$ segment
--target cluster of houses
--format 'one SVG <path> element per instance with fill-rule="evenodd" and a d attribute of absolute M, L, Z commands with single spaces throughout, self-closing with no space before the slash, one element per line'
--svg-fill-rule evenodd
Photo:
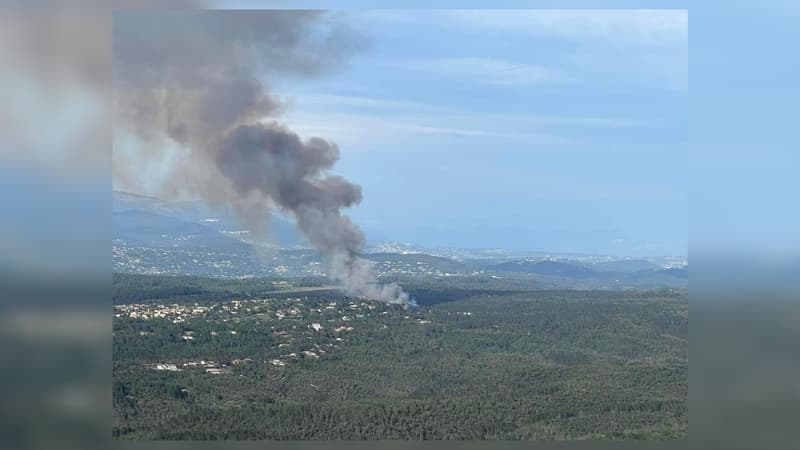
<path fill-rule="evenodd" d="M 239 331 L 230 329 L 205 332 L 192 331 L 187 324 L 181 325 L 180 339 L 188 345 L 201 345 L 209 336 L 214 339 L 222 333 L 231 335 L 246 334 L 250 324 L 257 326 L 264 321 L 271 325 L 273 335 L 282 339 L 275 347 L 283 350 L 284 354 L 277 354 L 262 362 L 273 367 L 285 367 L 293 361 L 318 359 L 347 339 L 346 334 L 353 332 L 361 323 L 360 319 L 378 314 L 382 316 L 390 313 L 378 303 L 364 301 L 309 303 L 300 298 L 237 300 L 215 304 L 168 305 L 154 304 L 137 304 L 115 305 L 114 317 L 144 320 L 165 319 L 177 324 L 196 319 L 233 323 L 238 324 Z M 253 359 L 243 358 L 223 363 L 205 360 L 176 363 L 162 362 L 145 365 L 150 369 L 159 371 L 178 372 L 186 370 L 201 370 L 212 375 L 231 374 L 235 367 L 251 363 Z M 420 324 L 431 324 L 430 320 L 404 314 L 404 319 L 412 320 Z M 153 331 L 138 331 L 141 336 L 152 335 Z"/>
<path fill-rule="evenodd" d="M 145 365 L 150 369 L 158 371 L 162 371 L 179 372 L 185 370 L 204 370 L 206 373 L 215 375 L 228 374 L 232 372 L 232 367 L 245 365 L 254 362 L 249 358 L 234 359 L 228 364 L 215 361 L 205 360 L 185 362 L 181 364 L 171 363 L 159 363 Z"/>

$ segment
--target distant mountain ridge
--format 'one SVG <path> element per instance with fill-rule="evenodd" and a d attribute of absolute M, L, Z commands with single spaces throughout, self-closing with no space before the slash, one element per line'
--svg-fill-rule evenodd
<path fill-rule="evenodd" d="M 604 281 L 631 285 L 650 284 L 675 286 L 684 285 L 688 280 L 688 266 L 679 268 L 675 267 L 661 268 L 650 264 L 639 270 L 630 270 L 634 267 L 643 267 L 640 262 L 630 265 L 623 264 L 620 266 L 628 271 L 611 271 L 606 269 L 615 266 L 603 264 L 602 270 L 597 270 L 591 266 L 586 266 L 574 261 L 534 260 L 523 259 L 501 263 L 486 267 L 490 270 L 500 272 L 520 273 L 552 277 L 581 280 L 592 280 L 598 282 Z"/>
<path fill-rule="evenodd" d="M 547 275 L 567 277 L 586 278 L 599 274 L 597 272 L 582 266 L 573 264 L 549 260 L 536 261 L 524 260 L 515 260 L 491 266 L 488 269 L 504 272 L 512 272 L 533 273 L 543 275 Z"/>
<path fill-rule="evenodd" d="M 203 225 L 148 211 L 135 209 L 131 209 L 112 213 L 112 228 L 115 241 L 120 241 L 129 245 L 163 247 L 221 247 L 243 245 L 241 241 L 234 239 Z"/>
<path fill-rule="evenodd" d="M 216 232 L 225 238 L 248 242 L 249 234 L 231 212 L 214 210 L 208 207 L 202 201 L 184 201 L 168 202 L 157 198 L 113 190 L 112 203 L 112 217 L 117 218 L 116 223 L 126 230 L 125 238 L 140 242 L 146 240 L 146 236 L 136 236 L 134 228 L 125 227 L 119 215 L 125 213 L 129 217 L 133 217 L 132 211 L 151 214 L 154 220 L 147 228 L 151 234 L 157 231 L 160 226 L 164 226 L 166 235 L 175 232 L 177 223 L 170 222 L 164 218 L 176 220 L 187 225 L 187 229 L 197 230 L 195 224 L 205 227 L 205 238 L 214 240 L 209 233 Z M 269 215 L 265 210 L 265 218 L 268 225 L 268 236 L 275 247 L 294 248 L 308 246 L 306 241 L 293 222 L 277 214 Z"/>
<path fill-rule="evenodd" d="M 473 272 L 477 269 L 464 263 L 448 258 L 420 253 L 375 253 L 363 255 L 368 259 L 378 264 L 380 269 L 380 265 L 404 265 L 410 268 L 414 267 L 428 271 L 455 274 L 465 274 Z"/>

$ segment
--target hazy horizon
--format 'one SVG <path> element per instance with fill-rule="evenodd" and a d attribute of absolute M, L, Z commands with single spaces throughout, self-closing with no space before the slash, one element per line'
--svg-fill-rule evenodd
<path fill-rule="evenodd" d="M 372 236 L 381 236 L 387 234 L 378 230 L 372 230 L 368 228 L 364 230 L 368 240 L 367 244 L 371 247 L 393 244 L 430 250 L 437 249 L 445 249 L 449 248 L 470 251 L 485 251 L 500 250 L 520 254 L 552 253 L 562 255 L 605 256 L 628 258 L 640 258 L 675 257 L 688 258 L 688 252 L 681 254 L 627 254 L 573 251 L 555 248 L 525 248 L 496 246 L 480 247 L 473 247 L 458 245 L 451 245 L 443 244 L 439 241 L 433 242 L 413 241 L 388 238 L 384 239 L 373 238 Z M 112 193 L 155 199 L 160 201 L 164 200 L 154 196 L 114 189 Z M 294 225 L 294 220 L 289 216 L 278 211 L 272 211 L 272 217 Z M 222 219 L 222 211 L 212 211 L 207 219 Z M 198 202 L 211 209 L 200 199 L 184 199 L 180 202 Z M 229 213 L 227 220 L 235 220 L 233 214 Z M 307 242 L 303 247 L 312 247 Z"/>

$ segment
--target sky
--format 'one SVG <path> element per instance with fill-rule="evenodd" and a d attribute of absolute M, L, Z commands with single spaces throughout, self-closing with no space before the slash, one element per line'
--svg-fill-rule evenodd
<path fill-rule="evenodd" d="M 363 186 L 363 203 L 348 212 L 373 241 L 397 241 L 431 245 L 634 255 L 687 254 L 688 241 L 688 13 L 684 10 L 642 11 L 607 10 L 545 11 L 493 10 L 385 11 L 340 11 L 363 40 L 362 47 L 342 69 L 313 80 L 271 80 L 274 88 L 290 105 L 282 120 L 304 136 L 319 135 L 339 144 L 343 156 L 334 171 Z"/>
<path fill-rule="evenodd" d="M 363 203 L 347 211 L 372 242 L 397 241 L 423 245 L 631 255 L 687 255 L 688 237 L 688 13 L 684 10 L 367 10 L 330 12 L 336 19 L 348 22 L 359 38 L 359 49 L 343 66 L 320 77 L 264 79 L 288 105 L 280 120 L 305 137 L 319 136 L 338 143 L 342 158 L 333 170 L 363 187 Z"/>

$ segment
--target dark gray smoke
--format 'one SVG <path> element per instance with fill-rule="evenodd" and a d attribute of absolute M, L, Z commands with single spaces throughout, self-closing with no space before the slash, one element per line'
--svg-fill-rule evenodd
<path fill-rule="evenodd" d="M 405 304 L 409 297 L 397 284 L 378 285 L 371 263 L 358 255 L 366 242 L 361 230 L 340 211 L 361 202 L 361 187 L 329 172 L 339 158 L 338 146 L 316 136 L 306 140 L 274 120 L 284 105 L 266 88 L 264 78 L 287 76 L 315 76 L 339 65 L 360 42 L 337 17 L 312 11 L 174 11 L 116 13 L 114 23 L 114 104 L 116 124 L 137 135 L 144 148 L 133 157 L 115 151 L 114 174 L 117 183 L 136 190 L 143 165 L 168 158 L 174 162 L 161 194 L 173 198 L 183 194 L 200 195 L 211 204 L 232 206 L 245 225 L 255 234 L 264 229 L 265 210 L 277 208 L 294 216 L 298 226 L 312 244 L 323 252 L 330 266 L 330 273 L 351 295 Z"/>

